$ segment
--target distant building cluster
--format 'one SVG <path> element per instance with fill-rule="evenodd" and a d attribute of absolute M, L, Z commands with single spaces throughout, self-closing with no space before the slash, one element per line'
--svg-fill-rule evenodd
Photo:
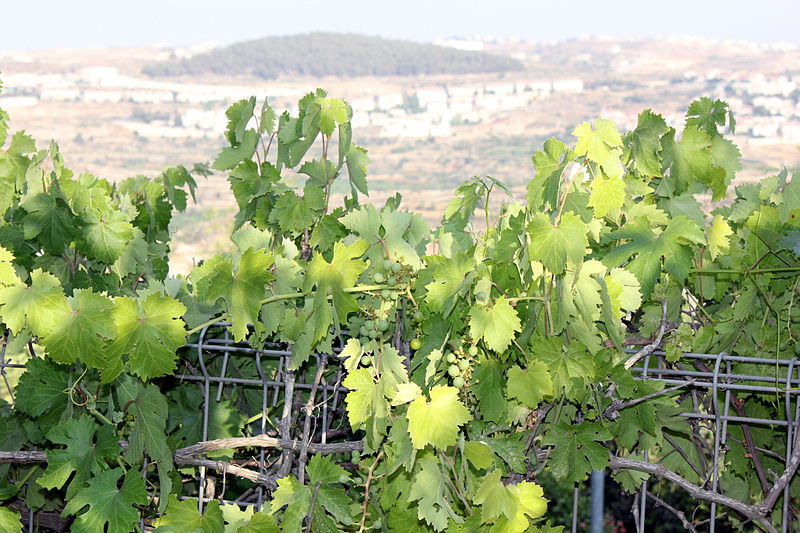
<path fill-rule="evenodd" d="M 88 67 L 69 74 L 10 74 L 4 76 L 5 93 L 0 98 L 0 107 L 8 108 L 34 106 L 39 102 L 131 103 L 140 104 L 186 104 L 178 119 L 122 120 L 122 125 L 144 137 L 208 137 L 220 135 L 228 122 L 223 111 L 229 103 L 256 94 L 267 94 L 277 111 L 298 112 L 292 107 L 303 94 L 300 90 L 281 89 L 277 94 L 274 85 L 203 85 L 160 81 L 124 75 L 115 67 Z M 581 79 L 559 79 L 555 80 L 523 80 L 514 82 L 426 87 L 407 91 L 357 97 L 351 101 L 356 125 L 377 127 L 379 137 L 416 138 L 450 135 L 454 124 L 478 123 L 492 119 L 501 113 L 528 106 L 552 93 L 581 93 L 584 87 Z"/>

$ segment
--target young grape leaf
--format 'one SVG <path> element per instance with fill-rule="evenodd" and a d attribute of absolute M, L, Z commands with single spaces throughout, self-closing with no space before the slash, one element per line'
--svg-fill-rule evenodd
<path fill-rule="evenodd" d="M 54 322 L 58 316 L 69 312 L 66 299 L 61 285 L 57 278 L 51 274 L 36 268 L 31 274 L 31 286 L 17 285 L 0 287 L 0 316 L 11 331 L 17 335 L 25 326 L 35 335 L 44 336 L 52 329 Z"/>
<path fill-rule="evenodd" d="M 62 516 L 78 513 L 83 508 L 88 506 L 88 510 L 77 517 L 71 527 L 73 533 L 94 533 L 104 531 L 108 533 L 128 533 L 135 530 L 135 525 L 139 520 L 139 512 L 136 506 L 145 506 L 148 502 L 144 482 L 139 471 L 132 469 L 126 472 L 121 467 L 98 474 L 89 481 L 89 486 L 80 491 L 72 497 L 68 497 Z M 117 488 L 117 482 L 124 472 L 124 480 L 121 487 Z"/>
<path fill-rule="evenodd" d="M 621 208 L 626 198 L 625 182 L 619 177 L 606 178 L 604 175 L 600 174 L 594 178 L 590 184 L 591 192 L 588 205 L 594 208 L 594 218 L 602 218 L 611 211 Z"/>
<path fill-rule="evenodd" d="M 347 472 L 332 461 L 330 457 L 318 455 L 314 455 L 309 461 L 306 469 L 308 474 L 309 484 L 314 485 L 321 483 L 323 484 L 338 483 L 339 477 L 347 474 Z"/>
<path fill-rule="evenodd" d="M 464 455 L 469 462 L 478 469 L 481 470 L 485 469 L 495 464 L 495 456 L 489 446 L 481 442 L 473 441 L 468 441 L 464 443 Z"/>
<path fill-rule="evenodd" d="M 484 480 L 473 499 L 476 504 L 481 505 L 481 523 L 496 523 L 497 531 L 505 531 L 515 533 L 521 533 L 528 530 L 530 520 L 543 516 L 547 509 L 547 501 L 543 496 L 543 489 L 536 484 L 523 481 L 516 485 L 505 485 L 501 480 L 501 470 L 496 470 L 486 476 Z"/>
<path fill-rule="evenodd" d="M 550 426 L 543 440 L 544 444 L 553 446 L 557 453 L 553 454 L 550 465 L 551 470 L 557 478 L 566 480 L 570 482 L 578 482 L 583 480 L 592 469 L 604 469 L 608 463 L 608 451 L 603 442 L 613 437 L 599 422 L 585 423 L 577 425 L 560 422 Z"/>
<path fill-rule="evenodd" d="M 594 130 L 589 122 L 584 122 L 571 133 L 578 138 L 575 149 L 575 153 L 580 156 L 586 155 L 589 160 L 601 164 L 605 163 L 611 154 L 613 149 L 622 145 L 622 139 L 615 126 L 614 122 L 603 119 L 598 119 L 594 122 L 596 127 Z"/>
<path fill-rule="evenodd" d="M 115 337 L 116 329 L 111 313 L 115 305 L 107 296 L 95 293 L 89 289 L 76 289 L 71 297 L 67 298 L 68 311 L 54 318 L 51 331 L 41 338 L 41 342 L 45 347 L 50 357 L 59 362 L 71 364 L 78 358 L 89 367 L 102 369 L 105 363 L 104 346 L 106 341 Z"/>
<path fill-rule="evenodd" d="M 420 469 L 415 476 L 408 498 L 409 504 L 418 500 L 417 517 L 431 525 L 437 531 L 441 531 L 447 528 L 449 518 L 453 519 L 457 524 L 463 520 L 453 512 L 448 501 L 453 498 L 435 457 L 431 454 L 424 454 L 418 461 Z"/>
<path fill-rule="evenodd" d="M 488 347 L 499 354 L 503 353 L 515 337 L 515 333 L 522 330 L 520 321 L 516 311 L 510 304 L 506 297 L 500 296 L 490 307 L 479 303 L 470 309 L 469 318 L 470 336 L 475 340 L 483 339 Z"/>
<path fill-rule="evenodd" d="M 9 250 L 0 246 L 0 285 L 7 286 L 22 285 L 22 282 L 19 278 L 14 268 L 13 262 L 15 258 Z"/>
<path fill-rule="evenodd" d="M 335 518 L 337 522 L 346 525 L 352 525 L 354 521 L 350 511 L 350 507 L 354 502 L 346 493 L 342 487 L 333 487 L 325 485 L 319 487 L 317 495 L 317 503 Z M 311 485 L 316 485 L 313 481 Z M 337 531 L 334 527 L 333 531 Z"/>
<path fill-rule="evenodd" d="M 0 507 L 0 530 L 9 533 L 23 533 L 23 526 L 21 520 L 20 514 L 17 512 L 5 507 Z"/>
<path fill-rule="evenodd" d="M 454 308 L 459 297 L 466 293 L 470 289 L 469 278 L 469 274 L 475 270 L 475 260 L 463 253 L 458 253 L 449 260 L 435 266 L 433 280 L 425 286 L 427 293 L 425 300 L 430 309 L 447 317 Z"/>
<path fill-rule="evenodd" d="M 686 114 L 686 125 L 695 126 L 703 130 L 710 136 L 714 136 L 718 134 L 717 126 L 723 126 L 726 120 L 728 108 L 728 104 L 720 100 L 712 100 L 707 97 L 703 97 L 692 102 L 689 107 Z"/>
<path fill-rule="evenodd" d="M 535 151 L 532 159 L 537 172 L 536 176 L 527 185 L 527 199 L 529 210 L 535 212 L 549 204 L 550 209 L 554 209 L 558 206 L 559 188 L 565 167 L 575 158 L 575 153 L 562 142 L 554 138 L 548 138 L 545 142 L 542 151 Z"/>
<path fill-rule="evenodd" d="M 167 507 L 163 515 L 154 523 L 157 527 L 153 532 L 158 533 L 194 533 L 198 530 L 203 533 L 218 533 L 224 530 L 222 513 L 218 500 L 212 500 L 207 503 L 204 515 L 200 514 L 196 499 L 178 500 L 177 495 L 170 494 Z"/>
<path fill-rule="evenodd" d="M 47 432 L 47 438 L 55 444 L 66 445 L 65 449 L 48 450 L 47 468 L 43 475 L 36 480 L 39 485 L 48 489 L 61 488 L 74 471 L 75 475 L 66 492 L 67 500 L 73 497 L 84 485 L 91 473 L 98 475 L 106 469 L 105 461 L 119 455 L 119 449 L 113 427 L 108 425 L 98 426 L 89 415 L 85 414 L 77 419 L 70 419 Z"/>
<path fill-rule="evenodd" d="M 128 365 L 132 372 L 145 380 L 168 374 L 176 368 L 176 350 L 186 343 L 186 334 L 181 316 L 186 312 L 186 308 L 178 301 L 158 293 L 151 293 L 146 298 L 137 300 L 129 297 L 119 297 L 115 299 L 115 307 L 112 313 L 117 329 L 117 337 L 107 348 L 106 359 L 116 375 L 104 373 L 102 381 L 107 382 L 114 379 L 122 369 L 119 362 L 124 354 L 128 354 Z"/>
<path fill-rule="evenodd" d="M 232 104 L 226 109 L 225 114 L 228 120 L 227 126 L 225 132 L 225 136 L 231 146 L 236 146 L 242 142 L 245 131 L 247 125 L 253 117 L 256 99 L 253 95 L 247 99 L 242 99 Z"/>
<path fill-rule="evenodd" d="M 280 528 L 275 524 L 274 519 L 271 515 L 262 512 L 260 513 L 255 513 L 246 526 L 242 526 L 237 529 L 235 533 L 281 533 Z"/>
<path fill-rule="evenodd" d="M 546 397 L 552 397 L 554 391 L 552 379 L 546 365 L 541 362 L 533 362 L 525 369 L 515 366 L 511 367 L 508 372 L 508 394 L 509 398 L 516 399 L 531 409 L 536 409 L 541 401 Z"/>
<path fill-rule="evenodd" d="M 310 487 L 301 484 L 292 475 L 278 480 L 278 488 L 273 493 L 273 497 L 270 507 L 269 514 L 273 515 L 284 506 L 286 506 L 281 524 L 281 530 L 287 533 L 302 533 L 304 522 L 310 507 L 312 495 Z"/>
<path fill-rule="evenodd" d="M 471 420 L 471 415 L 458 398 L 458 390 L 454 387 L 437 385 L 430 390 L 430 402 L 423 396 L 416 398 L 410 405 L 406 414 L 409 424 L 409 432 L 414 448 L 423 450 L 429 443 L 444 450 L 457 442 L 459 426 Z"/>
<path fill-rule="evenodd" d="M 382 435 L 388 425 L 388 417 L 390 409 L 389 403 L 384 394 L 384 387 L 382 383 L 376 383 L 369 370 L 365 368 L 360 368 L 348 374 L 342 384 L 350 390 L 345 399 L 347 406 L 347 414 L 352 430 L 364 429 L 367 433 L 368 440 L 372 441 Z"/>
<path fill-rule="evenodd" d="M 225 531 L 236 531 L 240 528 L 246 527 L 250 523 L 255 511 L 254 506 L 241 507 L 236 504 L 224 504 L 220 507 L 226 526 Z"/>
<path fill-rule="evenodd" d="M 707 239 L 712 260 L 716 260 L 719 255 L 727 252 L 730 245 L 730 237 L 733 232 L 725 219 L 720 215 L 715 215 L 707 230 Z"/>
<path fill-rule="evenodd" d="M 577 263 L 583 260 L 585 251 L 589 244 L 586 235 L 589 229 L 578 216 L 571 212 L 566 212 L 562 216 L 558 225 L 554 226 L 549 217 L 543 213 L 537 213 L 528 226 L 527 230 L 530 236 L 529 252 L 532 259 L 541 261 L 548 270 L 555 275 L 563 272 L 568 260 Z"/>

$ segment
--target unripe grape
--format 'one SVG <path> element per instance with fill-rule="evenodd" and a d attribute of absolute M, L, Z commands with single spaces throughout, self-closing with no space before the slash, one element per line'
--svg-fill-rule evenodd
<path fill-rule="evenodd" d="M 374 339 L 378 337 L 378 331 L 375 329 L 371 329 L 368 334 L 370 338 Z"/>
<path fill-rule="evenodd" d="M 393 292 L 387 289 L 383 289 L 380 293 L 382 299 L 383 298 L 385 300 L 391 298 Z"/>
<path fill-rule="evenodd" d="M 381 529 L 382 527 L 382 520 L 379 518 L 375 520 L 372 525 L 372 529 Z"/>
<path fill-rule="evenodd" d="M 452 383 L 455 388 L 459 388 L 459 389 L 463 387 L 465 383 L 465 382 L 463 378 L 464 377 L 458 376 L 453 379 Z"/>
<path fill-rule="evenodd" d="M 350 479 L 348 475 L 344 474 L 343 474 L 339 476 L 338 481 L 338 482 L 342 484 L 346 484 L 350 482 Z"/>
<path fill-rule="evenodd" d="M 410 348 L 414 350 L 418 350 L 420 349 L 422 344 L 420 340 L 421 339 L 415 338 L 410 341 Z"/>
<path fill-rule="evenodd" d="M 361 364 L 364 366 L 370 366 L 371 364 L 371 360 L 369 356 L 365 355 L 364 354 L 361 358 Z"/>
<path fill-rule="evenodd" d="M 470 346 L 468 350 L 468 354 L 473 357 L 474 357 L 477 355 L 478 351 L 477 347 L 473 345 L 471 346 Z"/>
<path fill-rule="evenodd" d="M 359 330 L 360 335 L 364 337 L 368 336 L 368 328 L 364 325 L 362 325 Z"/>
<path fill-rule="evenodd" d="M 392 272 L 396 274 L 400 272 L 402 268 L 402 266 L 398 263 L 393 263 L 391 266 L 391 268 Z"/>
<path fill-rule="evenodd" d="M 387 320 L 383 319 L 382 319 L 378 322 L 377 326 L 378 330 L 382 332 L 386 331 L 389 327 L 389 324 Z"/>
<path fill-rule="evenodd" d="M 389 277 L 387 280 L 387 284 L 392 287 L 396 285 L 397 283 L 397 281 L 395 277 Z"/>
<path fill-rule="evenodd" d="M 366 321 L 365 321 L 364 325 L 368 331 L 375 328 L 375 321 L 373 320 L 368 320 Z"/>
<path fill-rule="evenodd" d="M 420 311 L 416 311 L 413 316 L 413 320 L 418 323 L 423 321 L 424 317 L 424 316 Z"/>
<path fill-rule="evenodd" d="M 357 463 L 360 459 L 360 455 L 359 451 L 355 450 L 354 449 L 351 453 L 351 460 L 353 463 Z"/>
<path fill-rule="evenodd" d="M 374 282 L 378 284 L 380 284 L 384 282 L 386 278 L 385 277 L 382 273 L 378 272 L 375 272 L 372 277 Z"/>
<path fill-rule="evenodd" d="M 461 371 L 466 371 L 470 366 L 469 362 L 465 360 L 461 360 L 460 362 L 459 360 L 458 366 Z"/>
<path fill-rule="evenodd" d="M 455 363 L 456 361 L 456 356 L 452 352 L 447 354 L 446 359 L 448 363 Z"/>
<path fill-rule="evenodd" d="M 388 271 L 393 268 L 393 264 L 391 260 L 387 259 L 386 258 L 383 262 L 383 268 Z"/>
<path fill-rule="evenodd" d="M 451 377 L 455 377 L 459 375 L 460 371 L 458 366 L 454 364 L 448 368 L 448 373 Z"/>

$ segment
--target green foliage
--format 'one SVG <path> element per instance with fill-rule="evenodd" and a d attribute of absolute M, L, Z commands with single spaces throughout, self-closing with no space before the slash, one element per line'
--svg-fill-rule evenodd
<path fill-rule="evenodd" d="M 662 117 L 646 109 L 633 132 L 623 133 L 603 118 L 576 127 L 574 145 L 550 138 L 532 158 L 537 170 L 524 200 L 497 205 L 491 193 L 510 191 L 495 178 L 473 178 L 458 188 L 438 227 L 431 230 L 419 215 L 401 210 L 399 195 L 381 207 L 360 203 L 367 192 L 367 152 L 353 143 L 350 105 L 318 89 L 299 100 L 296 117 L 251 98 L 235 103 L 227 112 L 226 146 L 212 165 L 225 173 L 238 206 L 231 253 L 206 257 L 187 279 L 168 276 L 169 224 L 173 211 L 183 210 L 196 182 L 184 167 L 170 167 L 153 180 L 139 175 L 116 184 L 68 171 L 55 144 L 41 151 L 29 137 L 15 133 L 0 155 L 0 319 L 9 332 L 8 348 L 26 345 L 44 357 L 30 357 L 17 386 L 15 407 L 0 406 L 0 437 L 7 446 L 46 449 L 47 469 L 7 468 L 0 501 L 21 497 L 36 508 L 50 505 L 75 518 L 75 531 L 132 531 L 140 515 L 158 531 L 238 532 L 399 530 L 416 531 L 556 531 L 542 519 L 548 502 L 535 480 L 544 471 L 571 485 L 608 464 L 609 454 L 639 459 L 646 453 L 694 483 L 706 477 L 690 425 L 675 416 L 688 408 L 660 383 L 632 379 L 624 346 L 654 337 L 663 324 L 666 364 L 691 365 L 687 351 L 789 358 L 798 352 L 800 313 L 795 303 L 800 271 L 800 178 L 785 172 L 757 184 L 738 187 L 708 215 L 694 196 L 701 192 L 723 200 L 738 167 L 739 152 L 721 131 L 734 126 L 725 103 L 703 99 L 691 104 L 683 128 L 671 128 Z M 267 479 L 272 501 L 259 513 L 209 500 L 201 515 L 194 492 L 179 479 L 219 468 L 234 491 L 251 485 L 236 476 L 262 450 L 263 432 L 298 441 L 273 454 Z M 223 333 L 218 321 L 228 321 L 234 340 L 269 350 L 290 344 L 292 357 L 279 365 L 262 358 L 205 358 L 183 347 L 201 331 Z M 334 382 L 347 388 L 339 427 L 326 426 L 335 442 L 360 440 L 359 453 L 324 455 L 302 446 L 317 429 L 302 424 L 329 398 Z M 729 443 L 721 488 L 749 503 L 764 498 L 748 453 Z M 263 404 L 261 391 L 246 387 L 254 377 L 288 379 L 294 375 L 317 376 L 327 399 L 298 386 L 290 403 Z M 777 388 L 774 394 L 747 393 L 749 416 L 783 421 L 786 409 Z M 755 426 L 761 462 L 776 473 L 781 467 L 773 455 L 786 453 L 784 433 Z M 168 377 L 180 364 L 182 372 L 225 374 L 235 381 L 210 391 Z M 196 461 L 177 451 L 205 438 L 229 440 Z M 346 180 L 349 192 L 341 207 L 330 207 L 335 180 Z M 616 479 L 632 491 L 644 475 L 620 470 Z M 19 517 L 0 507 L 0 524 L 14 531 Z M 730 372 L 748 374 L 759 370 L 735 362 Z M 487 227 L 482 233 L 472 226 L 476 213 Z M 207 425 L 198 408 L 209 401 Z"/>

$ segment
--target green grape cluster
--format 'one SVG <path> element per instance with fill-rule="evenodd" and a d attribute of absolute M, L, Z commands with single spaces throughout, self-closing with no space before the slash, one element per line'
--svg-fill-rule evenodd
<path fill-rule="evenodd" d="M 467 380 L 471 377 L 473 362 L 479 352 L 475 345 L 471 344 L 465 349 L 463 345 L 454 351 L 447 352 L 444 359 L 447 364 L 447 373 L 451 380 L 453 386 L 459 389 L 463 388 Z"/>

